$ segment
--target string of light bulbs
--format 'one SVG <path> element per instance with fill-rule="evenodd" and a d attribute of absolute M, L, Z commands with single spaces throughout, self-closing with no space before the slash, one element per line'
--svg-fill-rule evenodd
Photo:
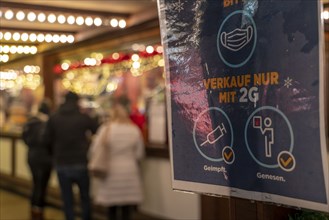
<path fill-rule="evenodd" d="M 0 53 L 7 54 L 36 54 L 38 50 L 36 46 L 20 45 L 0 45 Z"/>
<path fill-rule="evenodd" d="M 12 40 L 16 41 L 20 41 L 27 42 L 27 41 L 32 42 L 37 42 L 42 43 L 40 42 L 55 43 L 73 43 L 75 39 L 73 35 L 71 34 L 64 34 L 50 33 L 46 33 L 22 32 L 24 33 L 19 32 L 5 31 L 6 32 L 1 31 L 0 34 L 0 40 L 3 41 L 3 40 L 8 41 Z"/>
<path fill-rule="evenodd" d="M 19 21 L 40 22 L 41 23 L 47 22 L 51 24 L 57 23 L 58 24 L 78 25 L 80 26 L 84 25 L 89 26 L 109 26 L 122 28 L 126 28 L 126 23 L 125 19 L 115 18 L 110 18 L 95 16 L 90 16 L 74 15 L 65 13 L 61 13 L 57 14 L 55 12 L 51 12 L 45 13 L 41 11 L 29 11 L 29 12 L 22 10 L 17 9 L 17 10 L 8 9 L 4 10 L 2 9 L 0 12 L 0 18 L 8 20 L 17 19 L 15 20 Z"/>

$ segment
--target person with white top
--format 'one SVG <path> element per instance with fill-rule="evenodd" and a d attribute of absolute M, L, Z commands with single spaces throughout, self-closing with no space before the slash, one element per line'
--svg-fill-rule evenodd
<path fill-rule="evenodd" d="M 139 163 L 144 155 L 144 147 L 143 138 L 140 129 L 129 119 L 129 103 L 128 99 L 124 97 L 120 97 L 114 101 L 113 105 L 111 108 L 111 118 L 109 122 L 105 122 L 98 130 L 91 149 L 91 152 L 97 150 L 97 146 L 100 146 L 105 133 L 105 146 L 107 147 L 108 161 L 108 175 L 104 178 L 99 180 L 94 197 L 94 202 L 97 204 L 108 208 L 108 219 L 113 220 L 128 220 L 132 218 L 133 211 L 135 206 L 141 203 L 143 198 L 142 185 L 139 167 Z"/>

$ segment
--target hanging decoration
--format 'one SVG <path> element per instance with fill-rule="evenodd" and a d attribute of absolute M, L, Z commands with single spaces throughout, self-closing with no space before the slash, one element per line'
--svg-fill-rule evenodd
<path fill-rule="evenodd" d="M 76 92 L 81 95 L 90 96 L 96 96 L 104 92 L 110 92 L 114 91 L 123 75 L 128 73 L 135 77 L 139 77 L 145 72 L 149 71 L 158 67 L 163 67 L 164 65 L 161 46 L 154 47 L 148 46 L 145 51 L 141 51 L 137 53 L 123 53 L 123 52 L 111 54 L 102 59 L 102 56 L 94 57 L 88 57 L 83 60 L 78 62 L 66 61 L 54 66 L 53 72 L 61 76 L 63 85 L 65 89 Z"/>

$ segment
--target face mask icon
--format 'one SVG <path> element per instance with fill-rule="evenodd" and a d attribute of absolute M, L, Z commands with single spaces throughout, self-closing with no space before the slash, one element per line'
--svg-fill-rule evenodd
<path fill-rule="evenodd" d="M 252 38 L 253 34 L 253 27 L 251 26 L 246 27 L 248 28 L 243 29 L 237 28 L 234 30 L 228 33 L 224 32 L 222 32 L 220 37 L 221 43 L 224 47 L 230 50 L 235 52 L 240 50 L 248 44 Z"/>

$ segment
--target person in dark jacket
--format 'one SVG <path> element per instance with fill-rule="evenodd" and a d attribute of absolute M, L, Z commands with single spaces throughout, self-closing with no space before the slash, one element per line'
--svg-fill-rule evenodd
<path fill-rule="evenodd" d="M 48 121 L 46 130 L 47 142 L 52 146 L 54 165 L 56 170 L 64 204 L 64 211 L 66 220 L 74 220 L 74 205 L 73 184 L 77 184 L 79 188 L 81 201 L 82 220 L 91 220 L 91 205 L 89 191 L 90 181 L 87 166 L 87 154 L 89 146 L 89 142 L 88 133 L 93 134 L 96 132 L 98 125 L 96 120 L 94 120 L 86 114 L 81 113 L 78 102 L 79 102 L 79 96 L 72 92 L 68 92 L 65 97 L 65 101 L 59 108 L 50 118 Z"/>
<path fill-rule="evenodd" d="M 33 184 L 32 188 L 31 201 L 31 220 L 39 220 L 43 219 L 43 212 L 45 204 L 45 200 L 48 182 L 51 174 L 52 166 L 50 151 L 46 146 L 44 139 L 44 134 L 48 118 L 50 111 L 50 104 L 45 101 L 40 104 L 37 114 L 30 117 L 23 127 L 22 138 L 25 143 L 28 147 L 27 161 L 31 171 Z"/>

